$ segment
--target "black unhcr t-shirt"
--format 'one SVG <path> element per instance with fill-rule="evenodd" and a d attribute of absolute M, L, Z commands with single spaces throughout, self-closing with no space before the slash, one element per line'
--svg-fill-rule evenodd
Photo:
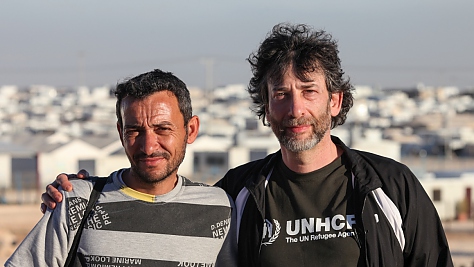
<path fill-rule="evenodd" d="M 261 266 L 357 266 L 359 260 L 360 250 L 354 235 L 355 218 L 352 197 L 353 193 L 352 180 L 352 174 L 345 164 L 345 157 L 341 156 L 329 165 L 310 173 L 304 174 L 299 174 L 288 169 L 282 161 L 275 166 L 266 189 L 266 215 L 263 238 L 261 248 Z"/>

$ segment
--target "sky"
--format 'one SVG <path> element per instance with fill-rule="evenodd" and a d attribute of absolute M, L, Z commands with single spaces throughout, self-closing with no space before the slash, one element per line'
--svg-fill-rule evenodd
<path fill-rule="evenodd" d="M 338 41 L 341 61 L 345 73 L 355 85 L 365 85 L 383 88 L 392 87 L 413 87 L 417 85 L 474 87 L 474 35 L 472 31 L 474 24 L 474 0 L 404 0 L 392 1 L 360 0 L 356 1 L 282 0 L 178 0 L 168 1 L 160 0 L 126 1 L 122 0 L 78 1 L 25 0 L 21 1 L 8 0 L 2 2 L 0 10 L 0 85 L 12 85 L 25 86 L 36 84 L 59 86 L 93 86 L 113 85 L 125 79 L 156 68 L 172 72 L 182 79 L 190 87 L 210 88 L 230 84 L 247 84 L 251 76 L 250 66 L 246 60 L 250 53 L 256 50 L 274 25 L 281 22 L 302 23 L 327 31 Z"/>

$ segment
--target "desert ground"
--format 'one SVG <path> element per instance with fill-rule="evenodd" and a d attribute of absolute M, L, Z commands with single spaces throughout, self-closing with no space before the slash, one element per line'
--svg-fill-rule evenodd
<path fill-rule="evenodd" d="M 38 202 L 34 204 L 16 205 L 0 205 L 0 263 L 3 264 L 27 234 L 41 217 L 40 206 Z M 455 266 L 460 267 L 470 267 L 474 266 L 474 220 L 460 222 L 459 221 L 445 222 L 444 225 L 452 253 Z"/>
<path fill-rule="evenodd" d="M 17 246 L 34 226 L 38 220 L 42 217 L 39 204 L 30 204 L 26 205 L 0 205 L 0 262 L 2 265 L 13 252 Z"/>

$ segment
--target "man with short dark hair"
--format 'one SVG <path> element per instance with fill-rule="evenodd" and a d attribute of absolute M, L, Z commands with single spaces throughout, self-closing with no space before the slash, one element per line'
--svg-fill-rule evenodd
<path fill-rule="evenodd" d="M 234 266 L 236 262 L 235 254 L 236 250 L 232 218 L 232 201 L 222 189 L 192 182 L 177 173 L 185 155 L 186 145 L 193 143 L 199 132 L 199 119 L 192 112 L 190 96 L 185 84 L 171 73 L 156 70 L 140 75 L 119 84 L 115 92 L 116 98 L 117 129 L 131 167 L 114 171 L 109 177 L 84 228 L 74 261 L 79 266 L 215 266 Z M 90 195 L 96 179 L 85 180 L 73 179 L 74 191 L 59 190 L 64 199 L 54 211 L 48 210 L 40 221 L 19 246 L 4 266 L 64 266 Z"/>

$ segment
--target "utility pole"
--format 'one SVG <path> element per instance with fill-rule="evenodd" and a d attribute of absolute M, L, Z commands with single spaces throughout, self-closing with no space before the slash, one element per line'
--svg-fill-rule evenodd
<path fill-rule="evenodd" d="M 211 105 L 213 101 L 214 79 L 214 66 L 215 62 L 214 58 L 204 58 L 199 61 L 205 66 L 206 75 L 205 80 L 205 94 L 210 103 Z"/>
<path fill-rule="evenodd" d="M 81 86 L 85 86 L 85 52 L 82 50 L 78 52 L 79 62 L 79 85 Z"/>

